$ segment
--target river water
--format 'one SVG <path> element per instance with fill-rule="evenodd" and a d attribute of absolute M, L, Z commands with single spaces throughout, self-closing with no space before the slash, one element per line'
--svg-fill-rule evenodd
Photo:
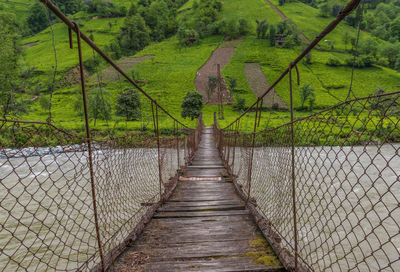
<path fill-rule="evenodd" d="M 326 147 L 296 148 L 298 228 L 300 255 L 318 271 L 396 271 L 393 265 L 400 268 L 400 209 L 399 205 L 400 193 L 400 144 L 392 145 L 357 147 Z M 2 250 L 0 257 L 0 271 L 13 271 L 20 267 L 26 267 L 29 271 L 60 270 L 75 270 L 92 257 L 97 248 L 91 199 L 90 179 L 86 151 L 77 151 L 8 159 L 0 159 L 0 242 Z M 110 165 L 118 158 L 118 167 L 109 166 L 102 177 L 96 177 L 102 185 L 97 189 L 111 194 L 110 186 L 124 190 L 124 184 L 133 182 L 136 189 L 125 201 L 134 201 L 131 195 L 139 197 L 135 204 L 138 208 L 143 199 L 138 196 L 144 193 L 150 194 L 158 192 L 157 166 L 156 149 L 137 149 L 133 152 L 119 151 L 110 156 L 99 151 L 95 155 L 95 167 Z M 288 178 L 287 170 L 290 165 L 288 159 L 291 149 L 267 147 L 254 151 L 254 173 L 265 173 L 254 176 L 252 192 L 261 210 L 282 209 L 285 213 L 269 212 L 270 219 L 283 234 L 287 230 L 289 241 L 293 234 L 287 226 L 291 221 L 290 198 L 277 206 L 265 197 L 279 194 L 290 195 L 290 183 L 283 183 L 275 177 Z M 273 170 L 268 168 L 273 164 L 277 165 L 275 154 L 279 154 L 282 168 Z M 116 193 L 114 199 L 109 199 L 102 205 L 120 202 Z M 173 173 L 176 162 L 171 162 L 165 171 Z M 109 175 L 123 178 L 108 184 Z M 141 183 L 133 177 L 140 171 Z M 129 211 L 120 210 L 126 218 L 130 216 Z M 275 184 L 264 184 L 267 180 Z M 97 257 L 92 263 L 99 262 Z"/>

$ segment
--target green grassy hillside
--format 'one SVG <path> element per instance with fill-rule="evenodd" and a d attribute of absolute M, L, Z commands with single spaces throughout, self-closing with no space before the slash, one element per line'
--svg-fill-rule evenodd
<path fill-rule="evenodd" d="M 139 76 L 143 89 L 150 93 L 155 99 L 176 117 L 180 117 L 181 105 L 184 96 L 188 91 L 195 90 L 194 81 L 197 70 L 205 63 L 212 53 L 223 41 L 224 37 L 219 35 L 202 38 L 199 44 L 186 47 L 181 45 L 176 37 L 153 43 L 131 57 L 154 56 L 133 68 Z M 219 19 L 232 20 L 236 18 L 245 18 L 249 23 L 249 33 L 240 41 L 230 62 L 223 71 L 223 75 L 236 78 L 241 91 L 233 97 L 246 99 L 246 105 L 250 105 L 256 98 L 249 86 L 244 71 L 244 63 L 249 62 L 259 62 L 268 81 L 272 83 L 289 64 L 301 51 L 304 45 L 299 45 L 292 48 L 279 48 L 271 46 L 268 40 L 256 38 L 256 20 L 266 19 L 269 24 L 276 24 L 282 20 L 277 13 L 262 0 L 224 0 Z M 353 55 L 345 50 L 350 47 L 343 42 L 343 33 L 347 33 L 354 38 L 357 30 L 343 23 L 321 43 L 321 50 L 313 50 L 311 64 L 299 63 L 301 85 L 293 87 L 295 108 L 300 106 L 299 92 L 302 84 L 309 84 L 315 89 L 316 101 L 316 110 L 332 105 L 346 98 L 350 81 L 351 67 L 346 66 L 332 67 L 325 64 L 331 58 L 336 58 L 343 62 Z M 67 80 L 69 71 L 78 65 L 77 50 L 69 48 L 67 27 L 60 23 L 53 25 L 57 56 L 57 79 L 61 82 L 54 94 L 53 103 L 53 115 L 57 124 L 70 129 L 80 129 L 82 125 L 81 119 L 74 109 L 74 101 L 79 99 L 79 85 Z M 35 79 L 46 84 L 50 84 L 55 62 L 52 46 L 52 32 L 48 28 L 33 36 L 22 39 L 21 44 L 25 45 L 23 54 L 25 66 L 36 68 Z M 400 84 L 400 73 L 375 64 L 372 68 L 355 69 L 354 91 L 357 97 L 373 94 L 377 87 L 383 87 L 390 91 L 396 90 Z M 323 18 L 319 16 L 319 11 L 298 1 L 291 1 L 279 7 L 308 39 L 315 37 L 333 18 Z M 120 33 L 125 18 L 93 18 L 82 11 L 70 17 L 77 21 L 85 33 L 92 34 L 96 43 L 103 49 Z M 110 122 L 98 121 L 95 128 L 101 130 L 115 127 L 122 131 L 126 129 L 135 129 L 141 126 L 141 121 L 124 122 L 120 117 L 113 116 Z M 112 106 L 115 107 L 115 101 L 118 91 L 129 85 L 123 80 L 113 82 L 102 82 L 110 94 Z M 47 114 L 36 99 L 29 113 L 21 118 L 31 120 L 46 120 Z M 289 112 L 276 112 L 269 119 L 269 125 L 279 125 L 289 120 Z M 284 79 L 276 88 L 277 93 L 289 104 L 288 79 Z M 225 120 L 221 121 L 222 125 L 227 124 L 236 118 L 240 113 L 233 110 L 233 105 L 225 106 Z M 189 0 L 178 11 L 178 20 L 191 15 L 194 0 Z M 206 123 L 211 124 L 216 106 L 206 105 L 203 110 Z M 84 44 L 84 60 L 92 58 L 92 50 Z M 112 1 L 116 5 L 120 5 L 129 8 L 131 1 Z M 150 116 L 150 107 L 143 106 L 144 116 Z M 88 90 L 96 87 L 97 82 L 88 82 Z M 303 116 L 311 112 L 296 112 L 297 117 Z M 43 90 L 39 96 L 49 96 Z M 249 114 L 249 126 L 254 121 Z M 372 36 L 363 32 L 362 38 Z M 189 120 L 183 120 L 190 125 L 194 123 Z M 273 4 L 278 5 L 278 0 L 272 0 Z M 334 41 L 334 49 L 328 41 Z M 376 39 L 381 45 L 386 42 Z M 98 69 L 106 68 L 103 63 Z M 35 96 L 26 94 L 27 98 Z M 146 105 L 144 97 L 141 102 Z M 28 1 L 17 0 L 24 3 Z"/>

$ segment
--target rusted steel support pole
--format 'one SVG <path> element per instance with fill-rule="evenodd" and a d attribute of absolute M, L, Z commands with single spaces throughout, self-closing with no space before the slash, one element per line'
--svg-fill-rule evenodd
<path fill-rule="evenodd" d="M 159 130 L 158 113 L 158 108 L 157 104 L 153 105 L 153 102 L 151 102 L 152 111 L 153 117 L 154 133 L 157 140 L 157 152 L 158 162 L 159 182 L 159 189 L 160 201 L 162 201 L 162 168 L 161 163 L 160 144 Z M 155 114 L 154 111 L 154 107 L 155 105 Z"/>
<path fill-rule="evenodd" d="M 295 270 L 297 270 L 298 264 L 298 247 L 297 222 L 296 199 L 296 193 L 295 188 L 296 190 L 295 169 L 295 145 L 294 124 L 294 120 L 293 97 L 292 74 L 293 63 L 291 63 L 289 67 L 289 74 L 290 96 L 290 111 L 291 123 L 290 127 L 291 133 L 290 131 L 291 141 L 291 169 L 292 191 L 292 200 L 293 218 L 294 230 L 293 228 L 294 234 L 294 240 L 295 246 L 294 244 L 295 258 Z"/>
<path fill-rule="evenodd" d="M 252 174 L 253 158 L 254 154 L 255 142 L 257 127 L 258 118 L 259 102 L 257 102 L 256 108 L 254 125 L 252 137 L 252 141 L 251 152 L 249 160 L 248 177 L 248 190 L 246 204 L 247 204 L 250 199 L 251 190 Z"/>
<path fill-rule="evenodd" d="M 101 260 L 102 270 L 105 271 L 106 267 L 101 240 L 99 224 L 97 208 L 96 194 L 94 177 L 93 162 L 91 142 L 91 136 L 88 116 L 87 101 L 86 97 L 85 80 L 83 61 L 82 53 L 80 32 L 77 24 L 75 24 L 76 29 L 78 29 L 77 34 L 78 53 L 79 59 L 80 74 L 81 82 L 82 94 L 84 110 L 85 121 L 87 141 L 89 166 L 91 186 L 92 200 L 93 204 L 95 225 L 96 231 L 97 241 L 99 249 L 99 253 Z"/>
<path fill-rule="evenodd" d="M 235 125 L 234 136 L 234 140 L 233 153 L 232 164 L 231 168 L 232 170 L 232 174 L 234 171 L 234 167 L 235 159 L 236 149 L 238 133 L 239 125 L 240 120 L 238 120 Z"/>
<path fill-rule="evenodd" d="M 178 125 L 175 120 L 174 123 L 174 132 L 176 140 L 177 157 L 178 169 L 180 168 L 180 154 L 179 137 L 178 135 L 179 129 L 177 129 Z"/>

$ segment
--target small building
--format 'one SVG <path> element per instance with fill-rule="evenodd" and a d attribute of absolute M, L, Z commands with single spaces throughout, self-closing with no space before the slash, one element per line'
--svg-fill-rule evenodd
<path fill-rule="evenodd" d="M 284 43 L 285 45 L 287 35 L 285 34 L 277 34 L 275 37 L 275 46 L 284 46 Z"/>

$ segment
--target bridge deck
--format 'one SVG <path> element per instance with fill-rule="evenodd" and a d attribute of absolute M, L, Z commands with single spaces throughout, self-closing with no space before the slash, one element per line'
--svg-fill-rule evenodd
<path fill-rule="evenodd" d="M 243 202 L 235 191 L 233 184 L 224 180 L 220 181 L 187 181 L 179 182 L 176 189 L 171 197 L 156 213 L 141 235 L 119 258 L 111 270 L 116 271 L 284 271 L 275 255 L 250 215 Z M 200 145 L 191 166 L 187 167 L 186 177 L 220 177 L 225 175 L 226 171 L 216 149 L 211 128 L 206 127 L 203 131 Z"/>

